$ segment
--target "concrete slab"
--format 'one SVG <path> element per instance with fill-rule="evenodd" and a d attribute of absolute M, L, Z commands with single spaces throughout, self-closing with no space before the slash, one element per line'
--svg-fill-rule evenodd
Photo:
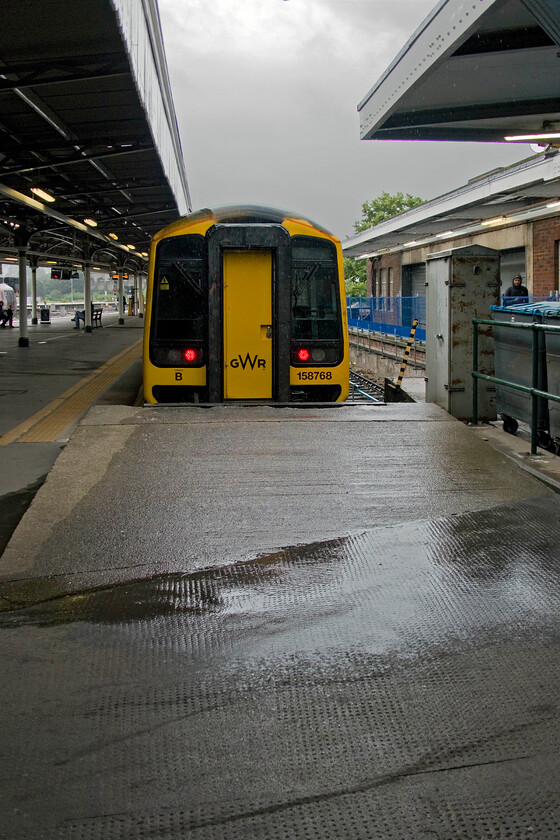
<path fill-rule="evenodd" d="M 65 446 L 0 560 L 0 695 L 5 733 L 0 741 L 0 838 L 70 840 L 89 837 L 176 840 L 356 840 L 446 837 L 490 840 L 496 836 L 555 838 L 560 824 L 557 791 L 560 721 L 557 710 L 560 511 L 558 495 L 435 405 L 409 404 L 315 407 L 234 406 L 149 408 L 103 404 L 91 409 Z"/>
<path fill-rule="evenodd" d="M 0 451 L 1 455 L 0 486 L 0 553 L 3 551 L 20 518 L 47 474 L 77 423 L 81 412 L 67 410 L 68 426 L 51 442 L 24 442 L 23 438 L 13 438 L 13 431 L 49 410 L 68 390 L 79 386 L 85 378 L 142 337 L 143 319 L 128 317 L 123 325 L 117 325 L 117 313 L 106 312 L 104 316 L 105 326 L 89 334 L 74 330 L 70 316 L 59 316 L 49 324 L 29 325 L 30 347 L 18 347 L 18 330 L 0 330 L 0 370 L 2 381 L 0 392 Z M 135 404 L 141 383 L 141 366 L 139 362 L 130 365 L 99 397 L 99 403 Z M 89 403 L 94 400 L 93 390 L 88 390 Z"/>
<path fill-rule="evenodd" d="M 508 460 L 482 443 L 463 425 L 435 406 L 420 403 L 312 408 L 258 406 L 158 407 L 99 406 L 92 408 L 71 439 L 0 559 L 0 576 L 5 580 L 51 577 L 61 591 L 162 573 L 181 572 L 226 565 L 300 544 L 336 538 L 368 528 L 483 509 L 504 502 L 516 504 L 551 492 L 535 479 L 515 469 Z"/>
<path fill-rule="evenodd" d="M 560 826 L 557 780 L 560 767 L 558 697 L 559 522 L 557 497 L 550 493 L 515 504 L 508 502 L 482 510 L 378 527 L 344 538 L 293 548 L 240 563 L 135 580 L 94 587 L 63 597 L 46 597 L 45 583 L 36 582 L 36 602 L 0 615 L 0 686 L 4 731 L 0 744 L 0 834 L 10 839 L 75 840 L 79 838 L 189 840 L 319 840 L 426 839 L 489 840 L 499 837 L 554 839 Z M 76 565 L 86 561 L 73 537 Z"/>

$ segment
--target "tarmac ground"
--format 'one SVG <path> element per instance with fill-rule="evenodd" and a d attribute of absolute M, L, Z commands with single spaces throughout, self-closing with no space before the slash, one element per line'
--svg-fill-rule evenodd
<path fill-rule="evenodd" d="M 92 404 L 133 404 L 138 401 L 142 378 L 140 342 L 144 323 L 139 317 L 125 317 L 125 325 L 118 325 L 118 312 L 106 311 L 103 316 L 103 328 L 97 328 L 90 334 L 75 329 L 69 313 L 52 317 L 49 323 L 28 326 L 30 347 L 18 347 L 18 321 L 13 329 L 0 330 L 0 453 L 2 460 L 0 475 L 0 553 L 4 549 L 13 531 L 65 445 L 77 423 Z"/>
<path fill-rule="evenodd" d="M 491 426 L 471 428 L 421 400 L 415 403 L 314 407 L 243 405 L 146 407 L 97 396 L 97 403 L 59 434 L 57 457 L 0 558 L 0 647 L 3 736 L 0 742 L 0 838 L 200 840 L 414 838 L 420 839 L 556 838 L 560 835 L 558 694 L 560 509 L 555 486 L 557 456 L 529 456 L 527 443 Z M 101 356 L 101 341 L 115 342 L 102 364 L 134 345 L 137 326 L 130 324 L 69 338 L 68 358 Z M 15 437 L 3 450 L 38 446 Z M 19 415 L 3 438 L 27 422 Z"/>

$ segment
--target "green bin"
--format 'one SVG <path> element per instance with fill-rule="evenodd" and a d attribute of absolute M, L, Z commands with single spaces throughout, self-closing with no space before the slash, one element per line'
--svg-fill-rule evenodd
<path fill-rule="evenodd" d="M 532 359 L 533 331 L 514 329 L 496 324 L 494 328 L 495 374 L 497 378 L 527 387 L 532 387 L 533 365 Z M 530 394 L 496 384 L 496 406 L 498 415 L 502 417 L 505 431 L 515 433 L 519 421 L 530 425 L 532 421 L 532 399 Z M 491 306 L 492 320 L 519 324 L 542 323 L 542 304 L 522 304 L 509 306 Z M 542 331 L 537 332 L 537 389 L 547 391 L 547 372 L 545 342 L 545 337 Z M 543 398 L 537 398 L 537 433 L 540 439 L 547 439 L 549 423 L 547 400 Z"/>
<path fill-rule="evenodd" d="M 546 351 L 546 360 L 548 392 L 555 395 L 560 396 L 560 334 L 544 332 L 544 336 Z M 550 399 L 548 406 L 549 424 L 549 432 L 555 443 L 557 451 L 560 445 L 560 403 Z M 560 302 L 549 302 L 543 306 L 542 317 L 543 324 L 560 328 Z"/>

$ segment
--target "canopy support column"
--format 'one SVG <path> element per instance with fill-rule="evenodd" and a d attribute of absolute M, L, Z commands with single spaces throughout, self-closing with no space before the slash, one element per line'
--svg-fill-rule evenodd
<path fill-rule="evenodd" d="M 18 246 L 19 282 L 19 332 L 18 347 L 29 347 L 27 312 L 27 246 Z"/>
<path fill-rule="evenodd" d="M 84 315 L 84 332 L 88 333 L 92 333 L 92 322 L 91 289 L 91 263 L 86 260 L 84 264 L 84 306 L 85 310 Z"/>
<path fill-rule="evenodd" d="M 118 270 L 118 325 L 124 325 L 124 314 L 123 291 L 123 267 L 119 265 Z"/>
<path fill-rule="evenodd" d="M 32 289 L 31 293 L 32 305 L 32 315 L 31 322 L 34 326 L 38 324 L 37 309 L 37 262 L 36 258 L 31 261 L 31 277 Z"/>
<path fill-rule="evenodd" d="M 138 278 L 138 304 L 139 308 L 138 315 L 139 318 L 143 319 L 144 315 L 143 287 L 143 273 L 139 271 Z"/>

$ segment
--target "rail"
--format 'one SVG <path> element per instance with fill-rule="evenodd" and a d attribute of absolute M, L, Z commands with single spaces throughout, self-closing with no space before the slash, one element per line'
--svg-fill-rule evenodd
<path fill-rule="evenodd" d="M 368 379 L 362 375 L 354 371 L 350 371 L 350 388 L 349 401 L 354 402 L 356 392 L 369 401 L 378 403 L 384 401 L 384 388 Z"/>
<path fill-rule="evenodd" d="M 478 425 L 478 379 L 483 380 L 529 394 L 531 398 L 531 455 L 537 454 L 538 398 L 560 402 L 560 396 L 541 390 L 537 388 L 538 376 L 538 348 L 537 337 L 539 332 L 546 332 L 560 334 L 559 326 L 532 323 L 528 324 L 516 323 L 486 319 L 474 318 L 473 323 L 473 412 L 472 421 L 473 425 Z M 478 329 L 480 325 L 507 327 L 520 330 L 531 330 L 533 334 L 532 339 L 532 387 L 522 385 L 487 374 L 478 371 Z"/>

